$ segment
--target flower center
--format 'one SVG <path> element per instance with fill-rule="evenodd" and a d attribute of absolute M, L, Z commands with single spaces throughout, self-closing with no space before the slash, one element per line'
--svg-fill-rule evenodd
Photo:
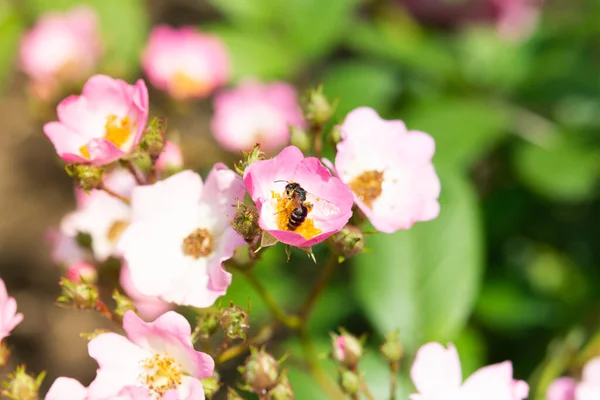
<path fill-rule="evenodd" d="M 121 119 L 112 114 L 107 117 L 107 121 L 105 125 L 105 134 L 103 138 L 109 141 L 119 148 L 120 148 L 129 140 L 132 131 L 136 124 L 130 120 L 128 116 Z M 79 149 L 82 156 L 89 159 L 90 157 L 88 146 L 87 144 Z"/>
<path fill-rule="evenodd" d="M 310 239 L 322 233 L 322 231 L 314 226 L 314 220 L 306 216 L 312 211 L 313 205 L 305 202 L 304 204 L 306 208 L 306 214 L 303 221 L 294 229 L 290 229 L 290 226 L 294 226 L 294 224 L 289 225 L 292 218 L 292 213 L 296 210 L 296 206 L 293 197 L 283 196 L 272 191 L 272 198 L 277 200 L 276 209 L 277 227 L 281 230 L 292 231 L 301 235 L 306 239 Z M 298 221 L 298 214 L 293 217 Z"/>
<path fill-rule="evenodd" d="M 144 370 L 139 377 L 141 383 L 147 387 L 150 391 L 152 399 L 161 399 L 166 392 L 172 389 L 176 389 L 182 382 L 182 365 L 167 354 L 163 353 L 161 354 L 157 353 L 145 359 L 140 362 Z"/>
<path fill-rule="evenodd" d="M 182 72 L 177 72 L 172 76 L 170 88 L 172 93 L 175 98 L 179 98 L 181 99 L 193 97 L 200 97 L 208 95 L 211 89 L 211 85 L 207 81 L 203 81 L 192 78 Z"/>
<path fill-rule="evenodd" d="M 210 232 L 206 229 L 202 228 L 198 228 L 189 235 L 183 240 L 183 251 L 185 255 L 191 256 L 197 259 L 203 256 L 207 256 L 213 251 L 213 247 L 214 243 L 213 238 Z"/>
<path fill-rule="evenodd" d="M 108 240 L 113 243 L 115 243 L 120 237 L 129 224 L 127 221 L 121 220 L 117 220 L 112 224 L 108 230 L 107 235 Z"/>
<path fill-rule="evenodd" d="M 382 171 L 376 171 L 366 171 L 351 181 L 348 186 L 354 193 L 367 207 L 371 208 L 373 203 L 382 193 L 383 173 Z"/>

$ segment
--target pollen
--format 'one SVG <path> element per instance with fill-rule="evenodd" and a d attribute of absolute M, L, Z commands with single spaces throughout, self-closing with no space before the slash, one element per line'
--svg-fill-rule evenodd
<path fill-rule="evenodd" d="M 373 202 L 382 194 L 383 172 L 382 171 L 366 171 L 351 181 L 348 186 L 365 205 L 371 209 Z"/>
<path fill-rule="evenodd" d="M 127 221 L 122 220 L 118 220 L 114 222 L 113 223 L 108 230 L 107 234 L 107 238 L 110 242 L 115 243 L 120 237 L 129 224 Z"/>
<path fill-rule="evenodd" d="M 201 257 L 205 257 L 212 253 L 214 244 L 213 238 L 210 232 L 206 229 L 202 228 L 198 228 L 185 238 L 182 245 L 184 254 L 198 259 Z"/>
<path fill-rule="evenodd" d="M 295 208 L 294 202 L 289 198 L 281 195 L 272 191 L 272 198 L 277 200 L 276 209 L 276 216 L 278 229 L 289 231 L 288 224 L 290 217 Z M 293 232 L 300 234 L 306 239 L 310 239 L 322 233 L 322 231 L 314 226 L 314 220 L 307 217 L 303 223 L 297 228 Z M 305 203 L 309 213 L 312 211 L 312 206 Z"/>
<path fill-rule="evenodd" d="M 120 148 L 130 139 L 132 131 L 135 126 L 127 116 L 121 119 L 112 114 L 107 117 L 105 127 L 105 134 L 103 138 L 109 141 L 119 148 Z M 87 144 L 79 148 L 79 150 L 82 156 L 89 159 L 90 155 L 88 146 Z"/>
<path fill-rule="evenodd" d="M 157 353 L 149 357 L 140 361 L 143 371 L 138 378 L 141 384 L 147 387 L 151 394 L 152 400 L 161 399 L 166 392 L 172 389 L 176 389 L 182 382 L 182 365 L 166 353 Z"/>
<path fill-rule="evenodd" d="M 174 97 L 177 98 L 202 97 L 208 95 L 211 90 L 211 85 L 207 82 L 192 78 L 182 72 L 177 72 L 172 76 L 170 89 Z"/>

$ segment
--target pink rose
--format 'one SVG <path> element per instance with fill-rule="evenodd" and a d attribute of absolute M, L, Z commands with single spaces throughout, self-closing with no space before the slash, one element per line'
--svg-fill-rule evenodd
<path fill-rule="evenodd" d="M 23 320 L 23 315 L 16 312 L 17 308 L 16 300 L 12 297 L 9 297 L 7 291 L 4 281 L 0 277 L 0 341 L 9 336 L 11 331 Z"/>

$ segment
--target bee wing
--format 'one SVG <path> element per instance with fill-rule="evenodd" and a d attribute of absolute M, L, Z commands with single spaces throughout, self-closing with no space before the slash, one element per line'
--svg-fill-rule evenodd
<path fill-rule="evenodd" d="M 340 213 L 340 209 L 333 203 L 327 200 L 314 195 L 314 194 L 307 192 L 307 202 L 313 204 L 313 210 L 319 210 L 319 214 L 324 216 L 335 215 Z"/>

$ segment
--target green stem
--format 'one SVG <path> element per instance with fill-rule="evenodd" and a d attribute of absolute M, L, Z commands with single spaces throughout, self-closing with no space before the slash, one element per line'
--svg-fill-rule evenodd
<path fill-rule="evenodd" d="M 311 127 L 312 133 L 314 137 L 314 141 L 313 148 L 315 156 L 316 157 L 320 159 L 322 155 L 323 141 L 323 125 L 321 124 L 316 124 Z"/>
<path fill-rule="evenodd" d="M 375 400 L 375 396 L 373 394 L 362 376 L 363 375 L 358 374 L 359 378 L 359 382 L 360 388 L 367 398 L 367 399 L 371 400 Z"/>
<path fill-rule="evenodd" d="M 332 252 L 325 266 L 322 271 L 320 276 L 312 291 L 305 302 L 300 312 L 300 317 L 303 321 L 307 322 L 309 316 L 316 301 L 320 295 L 326 287 L 338 263 L 338 260 L 336 254 Z"/>
<path fill-rule="evenodd" d="M 294 330 L 299 329 L 302 323 L 302 321 L 296 316 L 290 316 L 280 307 L 276 299 L 269 293 L 258 279 L 254 275 L 251 270 L 246 270 L 244 274 L 250 283 L 261 297 L 277 320 L 287 327 Z"/>
<path fill-rule="evenodd" d="M 125 160 L 126 166 L 127 168 L 132 175 L 136 181 L 138 185 L 143 185 L 146 183 L 143 177 L 139 174 L 137 169 L 133 162 L 129 160 L 127 160 L 126 162 Z"/>
<path fill-rule="evenodd" d="M 390 400 L 396 400 L 396 392 L 397 388 L 398 378 L 399 363 L 397 361 L 395 362 L 390 363 L 391 380 L 390 381 Z"/>

